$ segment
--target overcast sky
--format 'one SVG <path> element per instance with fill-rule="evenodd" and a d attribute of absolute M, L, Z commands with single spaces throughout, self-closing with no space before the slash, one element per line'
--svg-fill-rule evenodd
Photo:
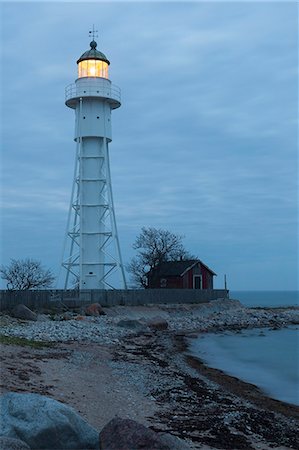
<path fill-rule="evenodd" d="M 2 175 L 2 263 L 8 263 L 11 258 L 35 257 L 57 274 L 59 269 L 72 182 L 75 151 L 73 139 L 75 113 L 64 105 L 64 87 L 77 79 L 76 59 L 89 48 L 88 32 L 94 23 L 99 32 L 98 47 L 110 60 L 110 79 L 122 89 L 122 106 L 112 115 L 113 141 L 109 147 L 116 215 L 123 258 L 126 264 L 134 254 L 131 246 L 142 226 L 160 227 L 184 235 L 185 247 L 217 272 L 216 287 L 223 288 L 223 274 L 227 273 L 229 289 L 268 290 L 297 289 L 297 208 L 298 34 L 297 3 L 215 2 L 159 2 L 147 3 L 129 2 L 93 3 L 1 2 L 2 125 L 1 135 Z"/>

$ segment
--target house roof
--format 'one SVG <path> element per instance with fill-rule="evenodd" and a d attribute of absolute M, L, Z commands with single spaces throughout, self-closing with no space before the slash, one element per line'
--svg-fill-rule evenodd
<path fill-rule="evenodd" d="M 149 275 L 155 273 L 155 275 L 164 277 L 171 276 L 182 276 L 194 266 L 199 263 L 205 267 L 208 271 L 214 275 L 217 274 L 211 270 L 208 266 L 201 261 L 202 260 L 196 259 L 198 260 L 185 260 L 173 261 L 165 262 L 154 268 L 149 271 Z"/>

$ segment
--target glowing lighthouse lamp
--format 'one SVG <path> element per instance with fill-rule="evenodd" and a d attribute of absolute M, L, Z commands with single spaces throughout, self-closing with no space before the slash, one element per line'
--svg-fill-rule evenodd
<path fill-rule="evenodd" d="M 75 110 L 75 128 L 76 158 L 73 184 L 64 249 L 64 256 L 62 265 L 66 270 L 65 289 L 75 279 L 79 280 L 79 289 L 106 289 L 113 288 L 111 278 L 112 274 L 118 270 L 120 276 L 122 287 L 126 288 L 125 276 L 121 256 L 114 209 L 109 162 L 108 144 L 112 141 L 111 124 L 111 110 L 120 107 L 120 89 L 112 84 L 108 77 L 108 68 L 110 63 L 104 54 L 97 50 L 97 44 L 94 39 L 94 30 L 93 37 L 89 50 L 82 54 L 78 61 L 78 79 L 66 88 L 66 105 Z"/>

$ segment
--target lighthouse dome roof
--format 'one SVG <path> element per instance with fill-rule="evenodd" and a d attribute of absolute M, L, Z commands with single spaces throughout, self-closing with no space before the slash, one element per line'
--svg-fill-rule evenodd
<path fill-rule="evenodd" d="M 101 52 L 96 49 L 97 45 L 97 42 L 93 40 L 93 41 L 90 42 L 90 49 L 82 54 L 80 58 L 78 59 L 77 64 L 82 61 L 90 59 L 100 60 L 105 62 L 109 65 L 110 63 L 106 56 Z"/>

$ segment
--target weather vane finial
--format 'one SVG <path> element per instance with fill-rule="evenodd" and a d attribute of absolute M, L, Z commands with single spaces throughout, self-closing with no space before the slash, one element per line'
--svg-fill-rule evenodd
<path fill-rule="evenodd" d="M 92 31 L 89 31 L 89 37 L 92 37 L 93 42 L 96 36 L 97 38 L 98 36 L 98 30 L 95 30 L 94 24 L 93 23 L 93 27 Z"/>

